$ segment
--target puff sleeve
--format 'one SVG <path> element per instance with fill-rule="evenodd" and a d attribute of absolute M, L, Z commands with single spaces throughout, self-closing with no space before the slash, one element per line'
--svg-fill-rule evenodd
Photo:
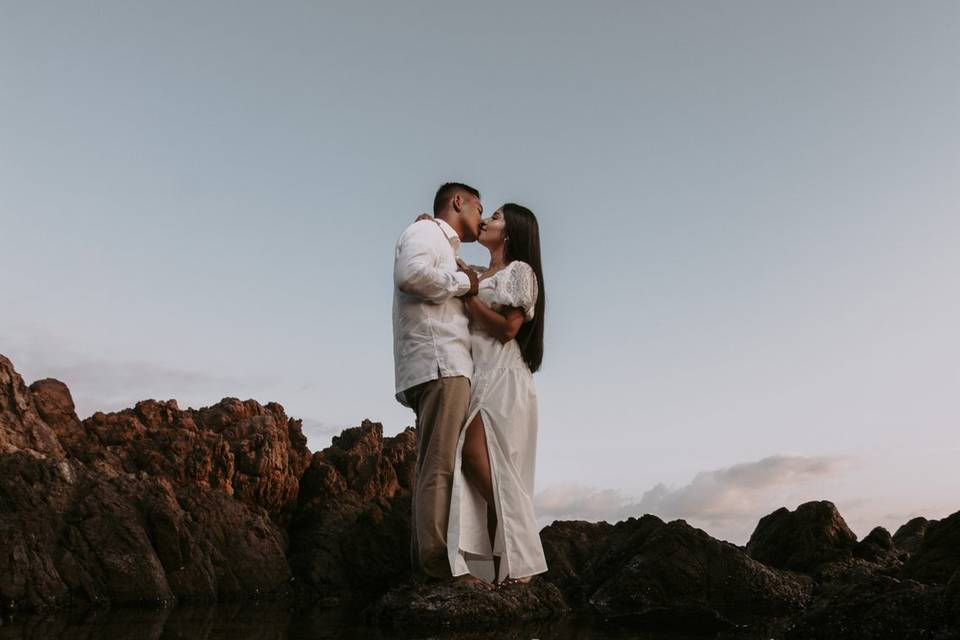
<path fill-rule="evenodd" d="M 498 280 L 496 284 L 496 302 L 504 306 L 523 308 L 526 322 L 533 319 L 539 291 L 538 282 L 534 271 L 526 262 L 514 261 L 502 273 L 498 274 Z"/>

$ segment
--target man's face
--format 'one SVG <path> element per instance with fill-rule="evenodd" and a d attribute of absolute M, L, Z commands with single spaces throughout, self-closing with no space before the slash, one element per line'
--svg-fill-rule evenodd
<path fill-rule="evenodd" d="M 462 224 L 462 242 L 471 242 L 476 241 L 479 235 L 479 229 L 482 218 L 483 208 L 479 198 L 469 193 L 464 193 L 462 196 L 461 216 Z"/>

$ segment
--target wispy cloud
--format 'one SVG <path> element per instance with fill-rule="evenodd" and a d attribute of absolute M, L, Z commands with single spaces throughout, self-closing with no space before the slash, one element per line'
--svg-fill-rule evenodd
<path fill-rule="evenodd" d="M 0 352 L 9 358 L 28 384 L 38 379 L 47 377 L 59 379 L 70 388 L 79 416 L 83 418 L 97 411 L 111 411 L 133 406 L 137 401 L 149 398 L 162 399 L 176 399 L 184 406 L 215 402 L 225 396 L 245 395 L 271 386 L 269 380 L 241 376 L 217 375 L 197 370 L 138 360 L 115 360 L 96 356 L 76 350 L 56 336 L 34 328 L 24 332 L 5 330 L 0 333 Z"/>
<path fill-rule="evenodd" d="M 600 489 L 575 485 L 560 485 L 549 488 L 535 496 L 535 507 L 539 520 L 544 524 L 556 519 L 575 519 L 619 521 L 629 517 L 650 513 L 667 520 L 681 518 L 706 529 L 713 535 L 740 542 L 744 542 L 760 517 L 778 506 L 794 506 L 774 503 L 779 489 L 786 487 L 796 488 L 816 480 L 841 473 L 853 462 L 848 457 L 775 455 L 755 461 L 738 464 L 725 468 L 698 473 L 689 484 L 674 489 L 660 483 L 646 492 L 637 500 L 612 489 Z"/>

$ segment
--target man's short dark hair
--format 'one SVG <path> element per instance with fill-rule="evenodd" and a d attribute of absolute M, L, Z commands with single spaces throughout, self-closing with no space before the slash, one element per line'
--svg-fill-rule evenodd
<path fill-rule="evenodd" d="M 458 191 L 465 191 L 480 199 L 480 194 L 478 190 L 463 183 L 450 182 L 442 185 L 436 193 L 433 208 L 433 212 L 435 216 L 444 210 L 451 199 L 455 196 Z"/>

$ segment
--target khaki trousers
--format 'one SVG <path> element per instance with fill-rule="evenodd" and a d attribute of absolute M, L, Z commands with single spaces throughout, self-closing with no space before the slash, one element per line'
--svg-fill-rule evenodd
<path fill-rule="evenodd" d="M 465 376 L 436 379 L 416 386 L 405 392 L 417 415 L 416 423 L 418 438 L 415 485 L 412 502 L 411 535 L 411 562 L 414 572 L 440 578 L 452 576 L 447 551 L 447 531 L 457 444 L 467 416 L 470 398 L 470 382 Z"/>

